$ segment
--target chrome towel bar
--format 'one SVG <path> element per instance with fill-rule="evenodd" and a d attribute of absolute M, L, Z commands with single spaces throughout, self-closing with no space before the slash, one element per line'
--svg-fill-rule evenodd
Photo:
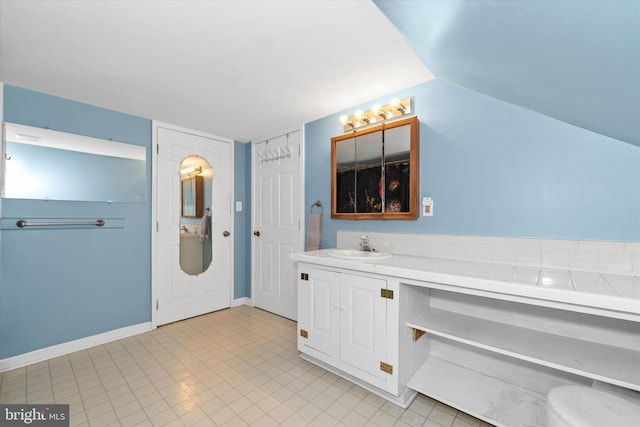
<path fill-rule="evenodd" d="M 89 222 L 76 221 L 62 222 L 30 222 L 26 220 L 22 219 L 16 222 L 17 227 L 22 228 L 36 226 L 75 226 L 94 225 L 98 227 L 101 227 L 105 225 L 105 221 L 103 219 L 99 219 L 95 221 Z"/>

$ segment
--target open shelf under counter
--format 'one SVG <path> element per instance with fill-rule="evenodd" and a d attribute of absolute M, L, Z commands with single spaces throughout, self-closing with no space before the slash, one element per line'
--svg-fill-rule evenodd
<path fill-rule="evenodd" d="M 442 360 L 432 357 L 426 360 L 409 381 L 408 386 L 412 389 L 444 403 L 459 408 L 463 408 L 466 413 L 490 423 L 498 426 L 521 427 L 540 426 L 545 424 L 546 397 L 541 394 L 510 383 Z"/>
<path fill-rule="evenodd" d="M 410 328 L 507 356 L 634 390 L 640 391 L 640 350 L 636 351 L 600 343 L 582 340 L 527 328 L 465 315 L 441 309 L 428 308 L 406 323 Z"/>

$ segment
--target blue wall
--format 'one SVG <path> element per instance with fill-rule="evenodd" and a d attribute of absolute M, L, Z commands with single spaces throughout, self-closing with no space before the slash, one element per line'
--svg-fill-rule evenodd
<path fill-rule="evenodd" d="M 387 103 L 392 96 L 414 97 L 414 109 L 421 122 L 420 133 L 420 195 L 434 198 L 434 217 L 421 217 L 415 221 L 366 221 L 332 220 L 326 214 L 323 226 L 323 247 L 335 247 L 337 230 L 351 230 L 543 238 L 640 241 L 640 148 L 568 124 L 440 80 L 429 82 L 369 103 L 307 124 L 305 147 L 305 206 L 309 206 L 318 199 L 330 207 L 330 137 L 343 133 L 337 118 L 342 114 L 352 114 L 358 107 L 366 111 L 374 102 Z"/>
<path fill-rule="evenodd" d="M 13 199 L 2 199 L 2 218 L 111 218 L 123 220 L 123 228 L 87 229 L 3 229 L 1 233 L 0 272 L 0 358 L 5 358 L 42 348 L 128 326 L 150 321 L 151 279 L 151 161 L 147 165 L 145 203 L 115 203 L 48 201 Z M 146 146 L 147 159 L 151 159 L 151 121 L 11 86 L 4 85 L 4 121 Z"/>
<path fill-rule="evenodd" d="M 235 142 L 234 149 L 234 190 L 235 194 L 234 207 L 234 229 L 235 233 L 234 248 L 234 298 L 251 297 L 251 241 L 250 237 L 251 219 L 251 144 Z M 242 212 L 235 212 L 235 201 L 242 201 L 243 207 Z"/>
<path fill-rule="evenodd" d="M 18 230 L 9 226 L 0 231 L 0 359 L 151 320 L 151 242 L 152 174 L 151 167 L 152 121 L 12 86 L 4 85 L 4 121 L 145 146 L 147 150 L 146 193 L 144 203 L 113 203 L 48 201 L 13 199 L 2 199 L 2 218 L 112 218 L 125 227 L 97 229 Z M 250 230 L 250 185 L 251 145 L 236 142 L 234 146 L 235 164 L 235 200 L 243 200 L 243 212 L 235 213 L 234 242 L 234 298 L 251 297 Z"/>

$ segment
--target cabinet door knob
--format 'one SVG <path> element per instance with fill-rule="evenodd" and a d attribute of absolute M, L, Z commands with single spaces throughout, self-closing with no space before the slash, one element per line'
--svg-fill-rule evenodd
<path fill-rule="evenodd" d="M 257 230 L 253 232 L 254 236 L 259 237 L 260 235 L 260 231 Z"/>
<path fill-rule="evenodd" d="M 338 304 L 334 304 L 333 307 L 335 309 L 339 309 L 339 305 Z"/>
<path fill-rule="evenodd" d="M 228 237 L 230 234 L 230 232 L 226 230 L 223 232 L 223 236 L 226 237 Z"/>

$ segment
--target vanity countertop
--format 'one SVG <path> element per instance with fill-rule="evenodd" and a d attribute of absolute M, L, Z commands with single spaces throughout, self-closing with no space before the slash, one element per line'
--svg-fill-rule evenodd
<path fill-rule="evenodd" d="M 444 285 L 459 292 L 484 294 L 492 296 L 500 295 L 506 299 L 523 298 L 533 301 L 537 304 L 553 306 L 557 303 L 561 303 L 561 308 L 572 308 L 577 310 L 619 317 L 640 322 L 640 277 L 635 276 L 512 265 L 475 262 L 429 257 L 393 254 L 389 259 L 364 262 L 337 258 L 329 256 L 330 248 L 321 250 L 290 254 L 290 258 L 295 261 L 394 277 L 400 279 Z"/>

